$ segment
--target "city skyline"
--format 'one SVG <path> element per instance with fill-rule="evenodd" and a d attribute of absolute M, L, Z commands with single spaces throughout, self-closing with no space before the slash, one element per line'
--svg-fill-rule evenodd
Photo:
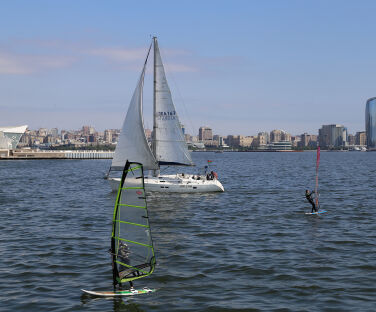
<path fill-rule="evenodd" d="M 205 124 L 217 129 L 217 134 L 253 133 L 281 128 L 292 134 L 313 133 L 323 124 L 337 123 L 346 125 L 351 134 L 364 130 L 364 102 L 374 96 L 375 79 L 373 74 L 376 64 L 373 53 L 376 44 L 373 40 L 374 29 L 373 15 L 376 5 L 373 1 L 329 1 L 250 2 L 238 1 L 236 6 L 226 1 L 218 1 L 214 7 L 211 3 L 200 3 L 200 11 L 190 2 L 165 1 L 158 9 L 145 2 L 138 4 L 116 1 L 110 5 L 97 1 L 53 3 L 46 1 L 22 1 L 2 3 L 0 7 L 5 13 L 0 22 L 0 126 L 27 124 L 32 128 L 54 128 L 77 129 L 83 124 L 91 124 L 99 130 L 121 127 L 150 42 L 150 34 L 158 36 L 174 101 L 181 121 L 189 133 Z M 151 129 L 151 78 L 145 82 L 145 126 Z"/>
<path fill-rule="evenodd" d="M 198 134 L 184 132 L 184 127 L 182 127 L 186 142 L 190 145 L 199 143 L 200 148 L 209 147 L 253 147 L 255 148 L 277 142 L 284 143 L 291 147 L 306 147 L 315 148 L 318 146 L 325 148 L 340 148 L 352 146 L 366 146 L 366 131 L 359 131 L 354 134 L 348 133 L 347 128 L 343 125 L 333 124 L 324 125 L 318 130 L 318 134 L 309 133 L 305 132 L 300 134 L 294 135 L 280 129 L 275 129 L 269 132 L 259 131 L 257 135 L 229 134 L 223 136 L 215 133 L 212 128 L 203 126 L 198 129 Z M 103 131 L 97 131 L 93 126 L 85 125 L 78 129 L 72 130 L 53 128 L 49 129 L 47 128 L 31 129 L 24 126 L 16 128 L 4 129 L 4 131 L 12 131 L 15 129 L 24 129 L 25 135 L 21 137 L 22 146 L 36 147 L 44 145 L 46 147 L 53 145 L 57 146 L 61 145 L 102 144 L 116 144 L 122 129 L 106 129 Z M 144 129 L 146 138 L 151 144 L 152 140 L 152 130 L 148 129 Z"/>
<path fill-rule="evenodd" d="M 221 134 L 217 132 L 215 128 L 207 124 L 199 126 L 197 129 L 192 132 L 186 130 L 184 125 L 182 124 L 183 133 L 195 136 L 200 137 L 200 132 L 201 128 L 209 128 L 213 135 L 218 135 L 223 136 L 234 135 L 253 136 L 258 134 L 262 132 L 266 132 L 269 133 L 276 130 L 280 131 L 285 132 L 292 136 L 298 136 L 304 134 L 318 135 L 320 128 L 325 125 L 322 124 L 315 130 L 311 132 L 309 131 L 304 131 L 304 130 L 300 133 L 292 133 L 288 131 L 276 127 L 272 127 L 271 130 L 261 129 L 256 130 L 256 132 L 252 133 L 246 133 L 230 132 L 225 134 Z M 113 128 L 97 129 L 94 125 L 90 124 L 86 124 L 78 127 L 76 129 L 72 128 L 62 128 L 57 126 L 51 127 L 38 127 L 34 128 L 27 126 L 27 131 L 37 131 L 43 129 L 48 130 L 52 130 L 60 132 L 63 131 L 73 132 L 78 131 L 83 131 L 82 128 L 88 127 L 99 133 L 103 133 L 109 130 L 119 131 L 120 132 L 122 128 Z M 152 128 L 145 127 L 144 129 L 146 134 L 150 134 L 152 132 Z M 349 134 L 360 132 L 365 132 L 364 128 L 363 130 L 351 132 L 352 131 L 347 131 L 348 135 Z M 330 123 L 326 125 L 339 125 L 338 123 Z M 345 128 L 348 129 L 348 128 L 345 124 Z"/>
<path fill-rule="evenodd" d="M 258 134 L 263 132 L 268 133 L 274 131 L 281 131 L 286 133 L 292 136 L 298 136 L 304 134 L 318 135 L 319 129 L 316 130 L 316 133 L 308 133 L 306 130 L 301 133 L 295 134 L 291 134 L 291 133 L 282 129 L 277 129 L 275 126 L 272 130 L 268 131 L 261 129 L 252 134 L 246 133 L 248 134 L 242 133 L 229 133 L 222 135 L 223 134 L 218 134 L 215 128 L 205 125 L 206 126 L 201 126 L 193 133 L 185 131 L 184 134 L 188 134 L 200 138 L 200 132 L 201 128 L 209 129 L 211 133 L 212 131 L 212 136 L 216 135 L 220 135 L 225 137 L 231 135 L 254 136 Z M 104 134 L 107 131 L 116 131 L 120 132 L 122 130 L 119 128 L 114 128 L 98 129 L 92 125 L 82 125 L 76 129 L 72 129 L 55 127 L 50 128 L 48 127 L 30 128 L 32 127 L 27 126 L 27 131 L 46 131 L 46 136 L 48 131 L 56 131 L 57 133 L 66 132 L 85 132 L 84 128 L 88 128 L 92 129 L 91 131 Z M 153 129 L 145 128 L 145 133 L 150 136 Z"/>
<path fill-rule="evenodd" d="M 335 150 L 349 150 L 360 151 L 375 150 L 374 146 L 367 143 L 367 132 L 363 131 L 350 134 L 344 125 L 332 124 L 322 126 L 318 131 L 318 135 L 305 133 L 294 136 L 284 130 L 276 129 L 270 132 L 260 132 L 254 136 L 246 136 L 241 134 L 222 136 L 214 133 L 210 127 L 201 126 L 198 135 L 184 133 L 185 128 L 181 125 L 187 147 L 200 150 L 207 148 L 211 150 L 218 148 L 223 149 L 239 149 L 243 151 L 285 151 L 311 149 L 316 149 L 319 145 L 322 149 Z M 91 149 L 110 150 L 117 148 L 121 134 L 121 129 L 107 129 L 102 132 L 96 131 L 94 127 L 86 125 L 77 130 L 67 130 L 63 129 L 59 132 L 58 128 L 39 128 L 38 130 L 28 129 L 27 125 L 22 126 L 0 128 L 0 157 L 7 157 L 15 152 L 27 153 L 33 149 L 54 150 L 65 149 L 86 150 Z M 145 137 L 150 147 L 154 145 L 153 135 L 151 129 L 144 129 Z M 374 112 L 372 112 L 370 121 L 374 119 Z M 103 156 L 108 157 L 109 153 Z"/>

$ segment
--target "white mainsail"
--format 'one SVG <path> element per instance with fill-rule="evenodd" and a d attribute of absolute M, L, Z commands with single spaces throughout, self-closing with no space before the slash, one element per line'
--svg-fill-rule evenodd
<path fill-rule="evenodd" d="M 143 90 L 144 78 L 147 60 L 150 52 L 151 46 L 150 46 L 142 72 L 128 109 L 119 137 L 111 167 L 114 170 L 123 169 L 127 160 L 130 162 L 138 162 L 143 164 L 144 169 L 149 170 L 155 170 L 160 168 L 149 146 L 145 135 L 142 110 Z"/>
<path fill-rule="evenodd" d="M 178 116 L 173 103 L 171 93 L 167 82 L 157 40 L 154 36 L 154 108 L 153 149 L 154 155 L 159 164 L 186 165 L 193 165 L 193 164 L 181 127 Z"/>
<path fill-rule="evenodd" d="M 198 178 L 190 174 L 160 175 L 158 170 L 160 165 L 193 165 L 175 108 L 167 81 L 156 37 L 153 37 L 154 49 L 154 98 L 153 129 L 152 152 L 147 142 L 143 126 L 142 105 L 143 86 L 146 64 L 152 46 L 150 46 L 142 72 L 125 118 L 110 170 L 113 169 L 123 169 L 127 161 L 141 163 L 146 170 L 153 170 L 153 176 L 149 176 L 144 182 L 146 191 L 184 193 L 213 192 L 223 192 L 224 188 L 216 177 L 209 178 L 208 174 Z M 118 190 L 121 179 L 117 177 L 110 177 L 108 172 L 107 177 L 113 190 Z"/>

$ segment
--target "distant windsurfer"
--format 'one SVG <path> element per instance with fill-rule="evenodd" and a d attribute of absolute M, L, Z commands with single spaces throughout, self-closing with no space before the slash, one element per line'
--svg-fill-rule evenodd
<path fill-rule="evenodd" d="M 312 206 L 312 208 L 311 213 L 316 212 L 317 212 L 317 209 L 312 197 L 312 195 L 314 192 L 315 191 L 309 192 L 309 190 L 306 190 L 305 192 L 305 196 L 306 198 Z"/>

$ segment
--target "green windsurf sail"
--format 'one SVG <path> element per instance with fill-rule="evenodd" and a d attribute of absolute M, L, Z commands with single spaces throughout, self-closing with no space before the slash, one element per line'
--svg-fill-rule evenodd
<path fill-rule="evenodd" d="M 149 222 L 147 206 L 145 194 L 143 168 L 142 164 L 126 161 L 118 191 L 113 217 L 113 225 L 111 243 L 111 248 L 114 286 L 127 282 L 132 285 L 132 281 L 150 275 L 154 270 L 156 264 L 153 244 Z"/>

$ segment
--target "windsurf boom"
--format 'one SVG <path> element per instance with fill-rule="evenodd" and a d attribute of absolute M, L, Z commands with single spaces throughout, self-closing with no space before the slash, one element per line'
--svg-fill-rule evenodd
<path fill-rule="evenodd" d="M 144 184 L 143 164 L 127 161 L 122 176 L 117 195 L 113 217 L 113 221 L 111 243 L 111 247 L 113 275 L 113 284 L 122 286 L 122 283 L 129 282 L 132 286 L 132 281 L 144 277 L 148 276 L 153 273 L 156 263 L 152 238 L 150 229 Z"/>

